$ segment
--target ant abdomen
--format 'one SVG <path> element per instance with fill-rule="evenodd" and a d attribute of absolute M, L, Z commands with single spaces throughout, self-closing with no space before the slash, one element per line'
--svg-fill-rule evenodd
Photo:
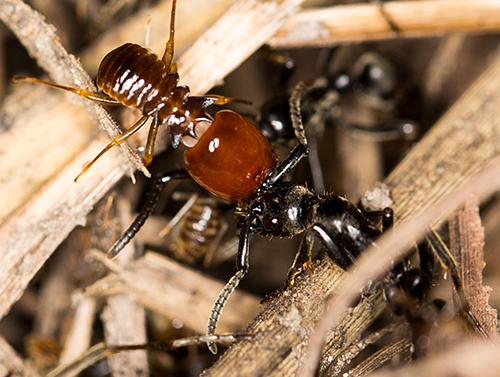
<path fill-rule="evenodd" d="M 105 93 L 112 98 L 127 106 L 140 109 L 144 115 L 150 115 L 159 110 L 170 99 L 173 89 L 177 87 L 179 76 L 176 72 L 172 72 L 159 57 L 148 49 L 137 44 L 127 43 L 109 52 L 101 62 L 96 79 L 97 86 Z"/>

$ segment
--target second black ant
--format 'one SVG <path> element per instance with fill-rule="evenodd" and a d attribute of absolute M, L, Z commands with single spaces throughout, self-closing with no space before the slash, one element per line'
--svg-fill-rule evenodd
<path fill-rule="evenodd" d="M 317 192 L 326 191 L 326 185 L 318 149 L 318 141 L 326 137 L 325 131 L 329 125 L 333 125 L 337 130 L 341 129 L 353 138 L 378 143 L 394 141 L 405 141 L 398 144 L 398 150 L 415 140 L 418 135 L 418 123 L 407 118 L 413 118 L 414 110 L 410 115 L 405 100 L 412 94 L 412 109 L 417 107 L 414 90 L 403 77 L 402 72 L 391 62 L 372 50 L 359 55 L 350 70 L 335 70 L 334 74 L 328 73 L 328 68 L 339 54 L 338 49 L 322 50 L 323 59 L 321 74 L 316 78 L 302 101 L 302 114 L 306 131 L 309 141 L 309 163 L 313 186 Z M 272 65 L 276 86 L 284 88 L 264 103 L 260 110 L 257 124 L 265 136 L 273 143 L 287 145 L 295 139 L 288 104 L 289 93 L 284 89 L 296 67 L 292 57 L 288 53 L 264 50 L 266 61 Z M 339 137 L 338 132 L 334 132 L 334 137 Z"/>

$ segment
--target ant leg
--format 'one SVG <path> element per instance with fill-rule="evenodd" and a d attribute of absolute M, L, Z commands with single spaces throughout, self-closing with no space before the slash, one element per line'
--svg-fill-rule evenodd
<path fill-rule="evenodd" d="M 390 207 L 385 207 L 380 210 L 376 209 L 370 209 L 368 210 L 364 208 L 363 202 L 361 199 L 361 203 L 357 205 L 363 213 L 371 222 L 376 223 L 380 222 L 381 226 L 382 232 L 385 232 L 393 227 L 394 223 L 394 210 Z"/>
<path fill-rule="evenodd" d="M 267 187 L 272 185 L 294 168 L 302 158 L 307 156 L 309 152 L 308 144 L 301 115 L 300 101 L 308 89 L 304 82 L 300 82 L 294 89 L 291 94 L 289 101 L 290 114 L 295 135 L 298 141 L 298 143 L 290 153 L 288 157 L 276 167 L 276 168 L 269 176 L 262 186 Z"/>
<path fill-rule="evenodd" d="M 465 295 L 463 285 L 458 270 L 458 264 L 446 245 L 438 234 L 431 228 L 427 238 L 430 246 L 442 265 L 450 271 L 451 277 L 459 298 L 461 307 L 460 310 L 466 315 L 469 322 L 483 336 L 488 339 L 489 337 L 487 333 L 478 320 L 472 311 Z"/>
<path fill-rule="evenodd" d="M 309 147 L 301 114 L 301 108 L 300 104 L 305 93 L 323 85 L 322 80 L 318 80 L 308 87 L 303 81 L 296 85 L 291 94 L 289 102 L 290 115 L 294 132 L 298 142 L 287 158 L 277 166 L 275 170 L 270 174 L 263 186 L 268 187 L 275 183 L 296 166 L 301 159 L 309 154 Z"/>
<path fill-rule="evenodd" d="M 250 215 L 243 225 L 240 231 L 239 238 L 237 264 L 237 271 L 233 276 L 226 284 L 218 296 L 214 304 L 213 304 L 207 326 L 207 335 L 214 335 L 216 330 L 221 313 L 228 300 L 230 295 L 232 294 L 248 271 L 249 267 L 249 248 L 250 226 L 254 216 Z M 217 354 L 217 345 L 213 342 L 208 342 L 207 345 L 209 349 L 213 354 Z"/>
<path fill-rule="evenodd" d="M 150 116 L 142 116 L 137 122 L 124 132 L 113 139 L 94 159 L 85 166 L 75 179 L 75 182 L 101 157 L 109 150 L 114 146 L 118 145 L 122 143 L 131 136 L 135 133 L 145 124 L 149 117 Z"/>
<path fill-rule="evenodd" d="M 312 250 L 314 242 L 314 233 L 313 228 L 307 229 L 303 238 L 300 244 L 298 252 L 296 254 L 294 261 L 292 265 L 288 271 L 287 276 L 285 289 L 289 289 L 292 288 L 295 282 L 295 277 L 299 274 L 306 269 L 312 274 L 314 273 L 312 265 Z"/>
<path fill-rule="evenodd" d="M 382 231 L 384 232 L 393 227 L 394 223 L 394 212 L 392 208 L 388 207 L 386 207 L 381 211 L 382 225 Z"/>
<path fill-rule="evenodd" d="M 77 95 L 98 103 L 106 105 L 123 106 L 123 104 L 105 94 L 96 93 L 83 89 L 74 88 L 66 86 L 55 84 L 47 81 L 32 77 L 24 77 L 16 76 L 12 78 L 13 83 L 24 82 L 28 82 L 40 84 L 63 90 L 73 93 Z"/>
<path fill-rule="evenodd" d="M 149 191 L 146 201 L 137 216 L 129 227 L 107 252 L 107 257 L 111 259 L 117 256 L 122 249 L 127 245 L 142 227 L 151 214 L 156 204 L 165 183 L 175 179 L 186 179 L 191 177 L 185 169 L 178 170 L 169 172 L 159 175 L 154 181 Z"/>
<path fill-rule="evenodd" d="M 404 315 L 408 323 L 411 342 L 411 359 L 419 359 L 426 351 L 426 345 L 419 340 L 428 338 L 432 330 L 439 321 L 441 308 L 438 304 L 438 300 L 435 300 L 431 303 L 426 303 L 424 300 L 432 286 L 432 280 L 435 261 L 434 254 L 430 248 L 428 243 L 424 241 L 417 246 L 420 260 L 420 268 L 410 268 L 409 259 L 405 258 L 395 266 L 391 270 L 386 276 L 386 281 L 383 287 L 385 300 L 393 313 L 398 316 Z"/>

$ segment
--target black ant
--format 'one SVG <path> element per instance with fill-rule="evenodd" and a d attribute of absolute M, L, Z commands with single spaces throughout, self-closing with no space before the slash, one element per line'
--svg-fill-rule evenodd
<path fill-rule="evenodd" d="M 331 194 L 317 194 L 304 186 L 283 180 L 309 152 L 300 110 L 300 101 L 309 88 L 300 83 L 294 90 L 290 99 L 290 113 L 297 144 L 283 161 L 279 162 L 269 142 L 250 121 L 233 111 L 223 110 L 216 113 L 213 120 L 205 111 L 206 106 L 231 102 L 231 98 L 209 95 L 198 97 L 189 96 L 189 87 L 176 85 L 179 78 L 172 60 L 174 49 L 174 24 L 176 0 L 172 4 L 170 37 L 161 60 L 143 46 L 126 44 L 112 51 L 102 61 L 96 83 L 107 95 L 57 85 L 36 79 L 25 79 L 66 90 L 95 101 L 115 105 L 121 104 L 142 109 L 143 116 L 129 129 L 117 137 L 91 162 L 83 169 L 82 174 L 101 156 L 113 146 L 121 143 L 143 126 L 149 117 L 153 117 L 146 147 L 145 160 L 148 164 L 152 158 L 158 125 L 166 124 L 172 137 L 174 148 L 182 141 L 188 148 L 184 154 L 185 169 L 168 172 L 160 175 L 155 179 L 144 206 L 130 227 L 108 252 L 108 257 L 114 257 L 135 235 L 149 216 L 165 183 L 175 179 L 192 178 L 208 191 L 220 198 L 237 204 L 237 226 L 239 233 L 237 271 L 224 288 L 214 305 L 208 322 L 207 335 L 214 335 L 222 309 L 229 297 L 249 269 L 249 237 L 253 233 L 268 237 L 291 237 L 305 233 L 293 264 L 287 275 L 287 287 L 293 286 L 296 276 L 306 269 L 311 270 L 312 248 L 317 237 L 331 259 L 344 270 L 356 262 L 359 255 L 382 234 L 357 207 L 345 198 Z M 382 213 L 386 227 L 392 223 L 392 210 L 386 209 Z M 486 334 L 469 309 L 468 314 L 477 328 Z M 417 273 L 408 286 L 410 290 L 421 280 Z M 399 274 L 392 282 L 405 290 L 405 284 L 398 284 L 403 275 Z M 209 340 L 209 349 L 215 353 L 217 347 Z"/>
<path fill-rule="evenodd" d="M 327 125 L 331 123 L 347 132 L 354 137 L 375 142 L 383 142 L 397 140 L 414 141 L 418 133 L 418 126 L 416 122 L 406 119 L 399 119 L 398 107 L 408 92 L 408 85 L 400 80 L 397 70 L 390 62 L 375 52 L 366 52 L 357 58 L 350 72 L 341 71 L 333 75 L 326 73 L 328 65 L 335 55 L 336 49 L 330 49 L 324 61 L 323 74 L 316 78 L 302 101 L 302 114 L 307 135 L 310 142 L 309 161 L 313 185 L 317 192 L 324 192 L 326 187 L 323 176 L 318 150 L 317 139 L 321 139 Z M 282 92 L 264 103 L 259 112 L 258 127 L 272 143 L 287 144 L 295 139 L 288 103 L 289 93 Z M 286 53 L 273 52 L 267 54 L 279 76 L 277 86 L 283 86 L 295 69 L 293 59 Z M 370 113 L 370 123 L 366 126 L 353 117 L 353 113 L 365 123 Z M 345 103 L 350 104 L 345 112 Z M 352 109 L 354 102 L 356 107 Z"/>
<path fill-rule="evenodd" d="M 307 89 L 304 84 L 300 84 L 295 88 L 290 101 L 290 108 L 294 130 L 299 141 L 288 157 L 271 171 L 267 179 L 243 202 L 239 202 L 236 212 L 239 235 L 237 266 L 238 270 L 226 285 L 213 306 L 207 330 L 208 335 L 214 334 L 222 309 L 230 296 L 249 269 L 249 239 L 252 232 L 267 237 L 291 237 L 304 233 L 303 238 L 293 264 L 288 273 L 286 288 L 293 286 L 295 277 L 306 269 L 312 271 L 312 251 L 316 236 L 331 259 L 343 269 L 349 268 L 366 248 L 374 243 L 381 233 L 359 209 L 345 198 L 331 194 L 318 195 L 306 187 L 282 180 L 308 152 L 307 141 L 305 137 L 300 112 L 300 99 Z M 405 264 L 390 274 L 388 279 L 390 284 L 387 289 L 388 301 L 395 310 L 406 312 L 406 308 L 393 298 L 394 287 L 407 293 L 414 297 L 417 302 L 421 301 L 431 286 L 428 262 L 420 269 L 407 269 Z M 151 212 L 164 183 L 174 179 L 188 178 L 188 174 L 184 169 L 160 175 L 152 187 L 145 205 L 129 229 L 108 253 L 114 255 L 135 235 Z M 380 212 L 385 229 L 392 225 L 393 212 L 388 208 Z M 473 314 L 464 300 L 464 311 L 481 333 L 486 334 Z M 444 257 L 439 257 L 452 271 L 452 276 L 458 276 L 455 265 Z M 460 281 L 454 279 L 459 291 L 462 292 Z M 210 343 L 209 348 L 215 353 L 215 345 Z M 218 137 L 214 134 L 214 139 L 205 142 L 209 145 Z M 231 164 L 224 169 L 232 169 Z"/>

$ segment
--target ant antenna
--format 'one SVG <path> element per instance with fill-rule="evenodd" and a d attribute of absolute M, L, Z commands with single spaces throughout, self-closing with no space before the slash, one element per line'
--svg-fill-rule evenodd
<path fill-rule="evenodd" d="M 310 89 L 304 82 L 300 82 L 293 90 L 290 97 L 289 102 L 289 109 L 294 132 L 300 144 L 304 145 L 304 147 L 308 148 L 308 142 L 305 133 L 304 126 L 302 121 L 301 110 L 301 101 L 305 93 Z"/>
<path fill-rule="evenodd" d="M 210 316 L 208 321 L 207 328 L 207 336 L 211 336 L 215 335 L 215 331 L 222 311 L 228 300 L 230 296 L 234 291 L 237 287 L 247 272 L 243 270 L 238 270 L 230 280 L 226 284 L 223 289 L 220 293 L 212 308 Z M 217 347 L 214 341 L 210 341 L 206 343 L 208 348 L 213 354 L 217 354 Z"/>

